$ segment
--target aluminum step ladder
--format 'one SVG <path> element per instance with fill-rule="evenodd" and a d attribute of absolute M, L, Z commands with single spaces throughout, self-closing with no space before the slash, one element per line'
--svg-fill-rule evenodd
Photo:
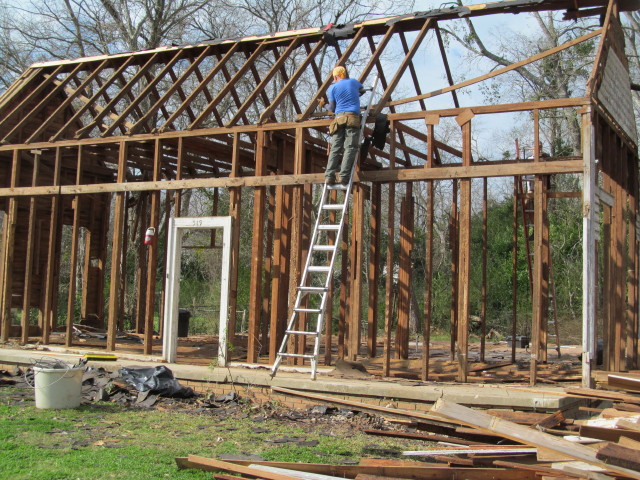
<path fill-rule="evenodd" d="M 327 305 L 328 294 L 333 277 L 333 271 L 346 218 L 348 214 L 348 207 L 355 168 L 360 156 L 359 147 L 349 178 L 349 183 L 345 186 L 338 184 L 329 186 L 326 182 L 323 186 L 308 254 L 297 291 L 294 306 L 284 336 L 271 371 L 271 377 L 275 375 L 284 358 L 300 358 L 311 361 L 311 377 L 314 381 L 316 377 L 321 335 L 323 327 L 323 320 Z M 307 338 L 307 336 L 314 337 L 313 353 L 287 353 L 289 339 L 299 337 Z M 372 109 L 372 104 L 379 78 L 376 76 L 372 85 L 367 106 L 364 110 L 359 134 L 358 145 L 362 145 L 367 117 Z M 296 323 L 303 315 L 316 316 L 315 328 L 307 330 L 296 330 Z M 344 191 L 343 202 L 332 203 L 331 194 L 334 190 Z M 309 317 L 307 324 L 312 324 Z"/>

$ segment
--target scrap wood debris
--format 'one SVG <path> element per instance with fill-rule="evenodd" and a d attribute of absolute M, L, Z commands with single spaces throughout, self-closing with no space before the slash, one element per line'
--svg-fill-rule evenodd
<path fill-rule="evenodd" d="M 558 478 L 566 479 L 609 480 L 615 478 L 640 479 L 640 375 L 611 375 L 605 389 L 566 388 L 567 396 L 584 398 L 586 403 L 599 407 L 583 406 L 576 410 L 576 418 L 567 418 L 567 412 L 560 411 L 548 413 L 469 408 L 440 398 L 432 407 L 429 413 L 402 410 L 348 401 L 333 397 L 274 387 L 274 391 L 340 405 L 345 405 L 391 418 L 403 418 L 396 421 L 408 428 L 404 432 L 381 429 L 366 429 L 367 434 L 415 439 L 438 444 L 419 451 L 402 452 L 397 459 L 362 458 L 358 465 L 341 465 L 247 461 L 225 461 L 191 455 L 175 459 L 179 468 L 192 468 L 214 472 L 227 472 L 239 478 L 263 478 L 268 480 L 352 478 L 358 480 L 369 480 L 423 478 L 484 480 Z M 218 473 L 214 478 L 225 480 L 229 475 Z"/>

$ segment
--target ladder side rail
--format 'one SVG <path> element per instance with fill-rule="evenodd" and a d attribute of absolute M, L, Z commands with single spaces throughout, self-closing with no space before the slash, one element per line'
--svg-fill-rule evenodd
<path fill-rule="evenodd" d="M 311 264 L 314 252 L 313 248 L 316 244 L 318 235 L 319 227 L 322 215 L 322 211 L 325 203 L 325 199 L 328 191 L 326 183 L 325 182 L 322 192 L 314 226 L 311 240 L 309 249 L 305 263 L 302 276 L 300 282 L 300 286 L 304 286 L 307 279 L 308 273 L 308 269 Z"/>
<path fill-rule="evenodd" d="M 549 259 L 549 279 L 551 295 L 551 307 L 553 311 L 553 319 L 554 331 L 555 335 L 556 350 L 558 354 L 558 358 L 561 358 L 561 351 L 558 320 L 557 313 L 557 308 L 556 293 L 555 282 L 553 278 L 552 257 L 550 252 Z"/>
<path fill-rule="evenodd" d="M 526 202 L 524 189 L 522 183 L 522 176 L 519 176 L 518 187 L 523 224 L 523 232 L 525 241 L 526 255 L 529 277 L 529 281 L 530 291 L 533 291 L 533 268 L 531 259 L 532 253 L 531 251 L 530 240 L 528 216 L 529 216 L 526 211 Z"/>

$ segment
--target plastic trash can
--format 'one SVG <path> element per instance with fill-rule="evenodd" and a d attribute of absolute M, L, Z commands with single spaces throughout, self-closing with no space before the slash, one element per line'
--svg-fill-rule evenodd
<path fill-rule="evenodd" d="M 188 310 L 184 309 L 179 309 L 178 322 L 178 337 L 187 337 L 189 333 L 189 322 L 191 314 Z"/>

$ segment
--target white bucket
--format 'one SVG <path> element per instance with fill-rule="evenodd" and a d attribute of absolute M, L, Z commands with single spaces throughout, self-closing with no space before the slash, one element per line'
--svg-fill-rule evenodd
<path fill-rule="evenodd" d="M 75 408 L 80 405 L 81 399 L 82 378 L 85 367 L 62 368 L 51 368 L 33 367 L 35 378 L 34 382 L 35 386 L 35 397 L 36 407 L 43 409 L 56 409 Z"/>

